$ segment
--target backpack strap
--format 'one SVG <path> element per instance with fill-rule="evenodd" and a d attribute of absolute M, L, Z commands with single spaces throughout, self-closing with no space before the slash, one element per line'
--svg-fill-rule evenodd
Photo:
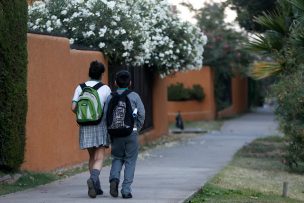
<path fill-rule="evenodd" d="M 97 91 L 98 89 L 104 85 L 102 82 L 98 82 L 95 86 L 91 87 Z"/>
<path fill-rule="evenodd" d="M 82 90 L 86 87 L 88 86 L 84 83 L 81 83 L 80 86 Z"/>
<path fill-rule="evenodd" d="M 132 91 L 128 89 L 126 90 L 120 95 L 125 96 L 126 96 L 132 92 Z"/>

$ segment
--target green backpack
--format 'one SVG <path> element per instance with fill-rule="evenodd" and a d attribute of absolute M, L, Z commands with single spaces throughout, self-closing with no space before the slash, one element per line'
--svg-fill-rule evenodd
<path fill-rule="evenodd" d="M 78 124 L 81 125 L 95 125 L 99 124 L 102 118 L 103 111 L 102 109 L 99 95 L 97 91 L 97 90 L 104 85 L 100 82 L 95 85 L 96 86 L 90 87 L 88 86 L 84 83 L 80 84 L 80 86 L 82 90 L 82 92 L 79 97 L 76 108 L 76 119 Z"/>

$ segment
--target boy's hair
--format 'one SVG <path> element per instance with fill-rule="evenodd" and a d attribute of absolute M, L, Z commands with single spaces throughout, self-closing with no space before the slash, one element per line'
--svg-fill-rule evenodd
<path fill-rule="evenodd" d="M 119 88 L 126 88 L 130 85 L 131 77 L 130 73 L 126 70 L 122 70 L 118 72 L 117 71 L 115 79 L 116 83 Z"/>
<path fill-rule="evenodd" d="M 94 80 L 100 80 L 102 75 L 105 71 L 105 69 L 104 65 L 96 60 L 97 61 L 92 61 L 90 65 L 89 72 L 89 77 Z"/>

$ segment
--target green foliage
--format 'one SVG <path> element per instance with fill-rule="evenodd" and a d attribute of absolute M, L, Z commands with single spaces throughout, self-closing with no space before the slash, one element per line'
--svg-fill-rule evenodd
<path fill-rule="evenodd" d="M 272 59 L 272 62 L 260 62 L 253 66 L 251 71 L 256 78 L 262 78 L 266 77 L 277 76 L 276 82 L 273 86 L 272 91 L 273 96 L 277 98 L 276 114 L 278 118 L 282 130 L 288 139 L 289 147 L 288 146 L 287 164 L 291 167 L 301 166 L 304 161 L 304 155 L 303 151 L 304 143 L 304 96 L 304 89 L 303 91 L 304 79 L 304 31 L 303 27 L 304 23 L 304 4 L 302 0 L 279 0 L 275 12 L 266 13 L 256 18 L 256 22 L 263 26 L 267 29 L 263 35 L 257 35 L 256 40 L 251 42 L 249 46 L 252 50 L 257 52 L 264 56 Z"/>
<path fill-rule="evenodd" d="M 196 84 L 192 86 L 191 94 L 192 98 L 198 101 L 201 101 L 205 98 L 205 94 L 203 89 L 200 85 Z"/>
<path fill-rule="evenodd" d="M 24 0 L 12 0 L 8 1 L 4 0 L 0 0 L 0 88 L 0 107 L 0 169 L 17 169 L 23 161 L 24 157 L 25 133 L 25 126 L 27 107 L 27 102 L 26 89 L 27 85 L 26 81 L 27 75 L 27 56 L 26 43 L 27 21 L 27 2 Z"/>
<path fill-rule="evenodd" d="M 236 19 L 239 23 L 239 25 L 248 31 L 256 31 L 260 32 L 265 30 L 262 26 L 254 21 L 253 20 L 255 16 L 259 16 L 260 15 L 264 12 L 270 12 L 274 10 L 275 6 L 277 0 L 232 0 L 228 1 L 232 4 L 232 9 L 236 10 L 237 14 L 237 19 Z"/>
<path fill-rule="evenodd" d="M 205 4 L 203 8 L 196 10 L 196 16 L 198 27 L 200 27 L 208 37 L 208 42 L 205 47 L 204 56 L 204 64 L 209 66 L 214 69 L 215 75 L 215 93 L 217 109 L 220 110 L 230 105 L 231 103 L 231 86 L 230 79 L 235 73 L 240 74 L 251 62 L 252 58 L 250 55 L 248 50 L 244 49 L 247 36 L 243 33 L 231 28 L 232 26 L 224 21 L 225 17 L 224 12 L 227 4 L 212 3 L 214 4 Z"/>
<path fill-rule="evenodd" d="M 281 128 L 288 139 L 288 146 L 289 152 L 286 159 L 289 166 L 293 168 L 298 166 L 303 165 L 304 159 L 304 95 L 304 90 L 303 86 L 304 76 L 304 65 L 301 65 L 300 70 L 292 74 L 287 77 L 282 77 L 273 87 L 273 93 L 276 95 L 278 103 L 277 105 L 276 112 L 280 122 Z"/>
<path fill-rule="evenodd" d="M 181 101 L 194 100 L 201 101 L 204 99 L 205 95 L 203 88 L 198 84 L 193 85 L 192 89 L 190 88 L 185 88 L 183 84 L 182 83 L 179 83 L 175 84 L 171 84 L 168 88 L 168 100 L 171 101 Z"/>

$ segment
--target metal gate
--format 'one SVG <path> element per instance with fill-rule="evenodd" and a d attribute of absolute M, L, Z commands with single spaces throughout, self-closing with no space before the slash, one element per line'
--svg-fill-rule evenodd
<path fill-rule="evenodd" d="M 116 72 L 117 72 L 124 69 L 129 71 L 131 75 L 132 84 L 131 89 L 138 93 L 140 96 L 145 107 L 146 114 L 145 118 L 145 122 L 143 127 L 141 133 L 146 131 L 152 128 L 153 126 L 153 75 L 154 75 L 152 71 L 148 68 L 144 67 L 126 67 L 119 65 L 109 64 L 109 85 L 113 92 L 116 88 L 114 84 L 115 80 L 115 76 Z"/>

